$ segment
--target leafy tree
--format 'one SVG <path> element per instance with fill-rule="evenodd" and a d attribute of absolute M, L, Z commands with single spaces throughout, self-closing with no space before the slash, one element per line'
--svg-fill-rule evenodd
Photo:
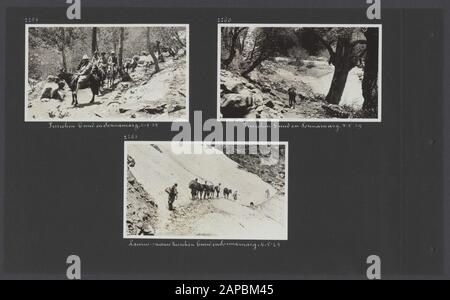
<path fill-rule="evenodd" d="M 326 97 L 326 101 L 332 104 L 339 104 L 341 99 L 350 70 L 356 67 L 365 53 L 365 44 L 367 43 L 366 39 L 361 39 L 362 32 L 360 28 L 305 28 L 304 30 L 310 31 L 310 33 L 315 34 L 319 40 L 327 50 L 330 56 L 329 63 L 335 65 L 335 70 L 329 91 Z"/>
<path fill-rule="evenodd" d="M 240 73 L 242 76 L 246 76 L 262 63 L 263 61 L 271 58 L 277 55 L 288 55 L 289 51 L 298 44 L 294 29 L 290 28 L 272 28 L 266 27 L 264 28 L 260 28 L 255 35 L 255 41 L 250 57 L 248 67 Z"/>

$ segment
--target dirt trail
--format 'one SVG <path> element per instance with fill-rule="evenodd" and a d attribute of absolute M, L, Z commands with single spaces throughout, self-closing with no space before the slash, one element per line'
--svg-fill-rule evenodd
<path fill-rule="evenodd" d="M 301 92 L 303 92 L 304 85 L 298 85 L 299 82 L 307 85 L 314 94 L 320 94 L 324 96 L 328 93 L 334 73 L 334 65 L 329 65 L 326 61 L 320 60 L 306 60 L 302 62 L 308 67 L 297 67 L 284 62 L 280 62 L 271 64 L 277 78 L 273 78 L 269 75 L 270 80 L 279 82 L 286 85 L 287 87 L 294 86 Z M 341 100 L 339 104 L 342 105 L 348 106 L 356 110 L 361 109 L 363 101 L 361 80 L 363 73 L 362 69 L 355 67 L 350 71 Z"/>
<path fill-rule="evenodd" d="M 101 95 L 96 97 L 94 103 L 89 103 L 92 95 L 90 89 L 80 90 L 78 94 L 79 107 L 71 107 L 71 93 L 66 86 L 64 93 L 65 97 L 63 101 L 55 99 L 40 99 L 40 94 L 46 82 L 38 83 L 33 91 L 28 94 L 27 116 L 28 120 L 59 121 L 63 120 L 72 121 L 121 121 L 156 120 L 160 121 L 186 119 L 186 98 L 187 94 L 186 77 L 186 57 L 176 60 L 168 59 L 160 65 L 161 71 L 153 75 L 154 69 L 153 65 L 149 67 L 140 64 L 134 72 L 130 73 L 132 81 L 128 82 L 121 82 L 117 78 L 113 88 L 105 87 Z"/>
<path fill-rule="evenodd" d="M 314 58 L 314 60 L 304 60 L 300 66 L 294 60 L 282 57 L 272 60 L 264 61 L 259 68 L 250 73 L 248 79 L 226 70 L 221 70 L 221 110 L 224 118 L 244 117 L 254 119 L 307 119 L 342 118 L 342 116 L 331 115 L 322 107 L 329 104 L 324 101 L 329 90 L 334 72 L 334 67 L 323 58 Z M 359 68 L 355 68 L 350 71 L 340 104 L 340 108 L 349 116 L 355 116 L 354 112 L 360 110 L 363 104 L 362 87 L 362 81 L 363 71 Z M 288 88 L 295 88 L 298 95 L 295 109 L 289 106 Z"/>

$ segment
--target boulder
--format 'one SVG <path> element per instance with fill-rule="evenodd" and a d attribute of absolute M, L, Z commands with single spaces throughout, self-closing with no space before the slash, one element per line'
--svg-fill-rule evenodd
<path fill-rule="evenodd" d="M 243 117 L 248 114 L 251 109 L 253 105 L 253 95 L 247 92 L 239 93 L 235 93 L 222 95 L 221 100 L 221 104 L 220 109 L 222 114 L 224 118 L 238 118 Z"/>
<path fill-rule="evenodd" d="M 136 163 L 134 159 L 130 156 L 128 154 L 127 159 L 127 163 L 129 167 L 134 167 Z"/>
<path fill-rule="evenodd" d="M 270 108 L 274 108 L 275 106 L 274 102 L 271 100 L 269 100 L 265 102 L 264 105 Z"/>

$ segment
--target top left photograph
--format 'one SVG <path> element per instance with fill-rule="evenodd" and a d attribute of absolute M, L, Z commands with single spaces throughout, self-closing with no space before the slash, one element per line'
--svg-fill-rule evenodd
<path fill-rule="evenodd" d="M 168 122 L 189 120 L 189 24 L 78 24 L 74 25 L 58 24 L 27 24 L 25 28 L 25 122 Z"/>

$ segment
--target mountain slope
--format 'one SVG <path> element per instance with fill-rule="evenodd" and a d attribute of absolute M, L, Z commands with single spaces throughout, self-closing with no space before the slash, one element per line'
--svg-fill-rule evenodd
<path fill-rule="evenodd" d="M 214 154 L 174 154 L 169 143 L 158 143 L 157 147 L 147 144 L 128 144 L 126 153 L 137 162 L 132 169 L 133 174 L 143 187 L 157 204 L 159 221 L 155 234 L 173 237 L 194 236 L 246 239 L 287 239 L 287 233 L 285 221 L 285 215 L 279 218 L 270 217 L 271 211 L 275 214 L 286 213 L 287 204 L 284 195 L 277 193 L 277 189 L 265 182 L 256 175 L 246 171 L 222 152 L 216 149 L 208 148 Z M 189 182 L 196 178 L 201 182 L 206 180 L 215 184 L 221 183 L 223 187 L 227 187 L 238 191 L 238 201 L 228 200 L 223 198 L 206 200 L 192 200 L 188 186 Z M 174 204 L 176 208 L 175 213 L 167 210 L 167 194 L 164 189 L 178 182 L 178 198 Z M 250 201 L 257 206 L 268 201 L 265 197 L 265 190 L 270 191 L 271 200 L 276 199 L 275 206 L 267 206 L 266 211 L 258 207 L 250 208 Z"/>

